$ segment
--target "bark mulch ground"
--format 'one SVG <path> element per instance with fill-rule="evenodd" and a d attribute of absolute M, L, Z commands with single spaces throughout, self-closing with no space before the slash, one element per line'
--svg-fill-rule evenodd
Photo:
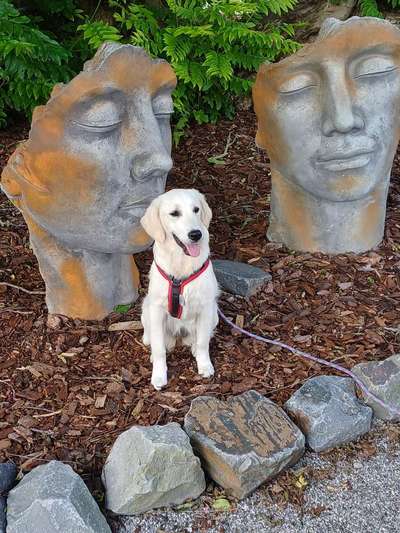
<path fill-rule="evenodd" d="M 30 293 L 0 284 L 0 460 L 12 459 L 25 471 L 54 458 L 70 463 L 95 492 L 100 487 L 98 477 L 108 451 L 119 433 L 135 424 L 164 424 L 171 421 L 181 422 L 193 398 L 199 395 L 216 395 L 221 398 L 255 389 L 281 405 L 309 377 L 330 372 L 326 368 L 298 358 L 275 347 L 269 348 L 235 334 L 224 324 L 220 324 L 211 343 L 211 354 L 216 370 L 215 378 L 206 381 L 196 375 L 194 362 L 186 348 L 178 348 L 169 356 L 169 385 L 163 392 L 155 392 L 150 385 L 151 368 L 148 350 L 141 344 L 141 331 L 108 332 L 108 326 L 114 322 L 139 319 L 140 301 L 125 314 L 115 313 L 102 322 L 86 322 L 68 319 L 53 321 L 52 328 L 48 327 L 43 294 L 44 287 L 35 258 L 29 247 L 28 233 L 22 217 L 0 192 L 0 280 L 27 289 Z M 244 261 L 269 271 L 273 278 L 265 289 L 249 300 L 223 294 L 220 303 L 224 312 L 254 332 L 276 338 L 348 367 L 363 361 L 382 359 L 400 351 L 400 167 L 396 158 L 389 197 L 385 240 L 377 250 L 361 255 L 346 254 L 333 257 L 320 254 L 294 253 L 280 245 L 266 241 L 270 186 L 268 161 L 264 153 L 255 147 L 255 118 L 251 111 L 241 111 L 233 122 L 223 121 L 216 125 L 194 126 L 174 154 L 175 166 L 167 187 L 194 187 L 205 193 L 214 213 L 211 229 L 212 257 Z M 0 134 L 0 162 L 2 167 L 18 141 L 28 135 L 25 127 L 17 127 Z M 302 490 L 283 475 L 275 495 L 297 501 Z M 146 287 L 151 251 L 139 255 L 138 261 L 142 274 L 142 298 Z M 224 153 L 228 139 L 231 144 L 218 166 L 207 160 Z M 371 446 L 367 439 L 353 446 L 367 446 Z"/>

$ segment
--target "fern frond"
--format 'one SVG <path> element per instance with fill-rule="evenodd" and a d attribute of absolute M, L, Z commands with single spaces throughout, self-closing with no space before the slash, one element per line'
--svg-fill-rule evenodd
<path fill-rule="evenodd" d="M 364 16 L 376 17 L 380 18 L 383 16 L 378 7 L 377 2 L 376 0 L 360 0 L 359 5 L 360 3 L 361 14 Z"/>

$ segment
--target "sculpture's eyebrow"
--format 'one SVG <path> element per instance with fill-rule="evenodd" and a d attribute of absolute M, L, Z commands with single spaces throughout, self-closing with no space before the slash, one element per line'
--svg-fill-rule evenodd
<path fill-rule="evenodd" d="M 156 97 L 166 93 L 169 94 L 173 91 L 175 87 L 175 83 L 169 81 L 165 83 L 164 83 L 157 88 L 151 96 L 153 97 L 151 98 L 156 98 Z"/>
<path fill-rule="evenodd" d="M 393 44 L 387 43 L 380 43 L 375 45 L 367 47 L 357 51 L 348 58 L 349 63 L 353 61 L 361 58 L 370 56 L 374 55 L 378 55 L 395 56 L 399 51 L 400 47 Z"/>
<path fill-rule="evenodd" d="M 376 54 L 388 55 L 392 55 L 394 56 L 400 52 L 400 44 L 396 45 L 391 43 L 379 43 L 368 47 L 362 46 L 364 47 L 352 51 L 351 55 L 338 59 L 341 60 L 348 64 L 349 63 L 360 58 Z M 281 71 L 284 76 L 289 76 L 292 74 L 296 74 L 302 71 L 308 71 L 318 73 L 323 69 L 324 62 L 324 58 L 318 55 L 316 55 L 305 61 L 294 62 L 290 65 L 285 65 L 284 70 Z"/>
<path fill-rule="evenodd" d="M 117 97 L 119 101 L 124 95 L 124 92 L 112 86 L 105 86 L 98 89 L 87 92 L 82 94 L 76 102 L 78 104 L 90 104 L 92 100 L 94 104 L 97 101 L 102 99 L 107 101 L 107 99 L 112 100 Z"/>

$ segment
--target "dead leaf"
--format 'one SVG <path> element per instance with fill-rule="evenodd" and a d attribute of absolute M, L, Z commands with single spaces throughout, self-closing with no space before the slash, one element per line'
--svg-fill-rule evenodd
<path fill-rule="evenodd" d="M 10 440 L 8 439 L 1 439 L 0 442 L 0 450 L 5 450 L 11 447 L 12 444 Z"/>
<path fill-rule="evenodd" d="M 119 322 L 111 324 L 108 328 L 108 331 L 112 332 L 115 331 L 126 331 L 124 330 L 133 331 L 137 331 L 143 329 L 142 323 L 139 321 L 127 321 L 123 322 Z"/>
<path fill-rule="evenodd" d="M 353 286 L 353 282 L 346 282 L 342 283 L 338 283 L 339 288 L 342 290 L 346 290 L 352 287 Z"/>
<path fill-rule="evenodd" d="M 97 396 L 95 402 L 95 408 L 100 409 L 104 407 L 106 401 L 107 395 L 105 394 L 103 395 Z"/>

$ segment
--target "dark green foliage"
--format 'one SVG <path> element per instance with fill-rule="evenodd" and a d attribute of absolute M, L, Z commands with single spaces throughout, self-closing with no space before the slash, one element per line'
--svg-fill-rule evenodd
<path fill-rule="evenodd" d="M 378 17 L 382 19 L 383 15 L 379 7 L 377 0 L 359 0 L 359 4 L 361 9 L 361 14 L 364 16 Z M 385 0 L 387 5 L 392 8 L 396 8 L 400 7 L 400 0 Z"/>
<path fill-rule="evenodd" d="M 0 125 L 5 125 L 8 110 L 13 109 L 24 113 L 29 116 L 33 108 L 47 99 L 55 83 L 68 80 L 72 73 L 68 65 L 71 55 L 69 51 L 46 33 L 40 30 L 31 18 L 23 14 L 7 0 L 0 0 Z"/>
<path fill-rule="evenodd" d="M 151 8 L 141 3 L 124 0 L 108 0 L 114 12 L 115 28 L 106 23 L 88 22 L 79 27 L 94 50 L 105 40 L 119 40 L 143 47 L 152 55 L 165 58 L 175 70 L 179 85 L 174 93 L 175 113 L 175 142 L 179 139 L 188 121 L 193 118 L 199 123 L 215 121 L 221 116 L 232 117 L 237 98 L 249 95 L 253 75 L 264 60 L 273 61 L 279 56 L 293 52 L 299 46 L 292 39 L 294 31 L 292 26 L 267 19 L 268 14 L 278 17 L 292 8 L 298 0 L 165 0 L 165 8 Z"/>

